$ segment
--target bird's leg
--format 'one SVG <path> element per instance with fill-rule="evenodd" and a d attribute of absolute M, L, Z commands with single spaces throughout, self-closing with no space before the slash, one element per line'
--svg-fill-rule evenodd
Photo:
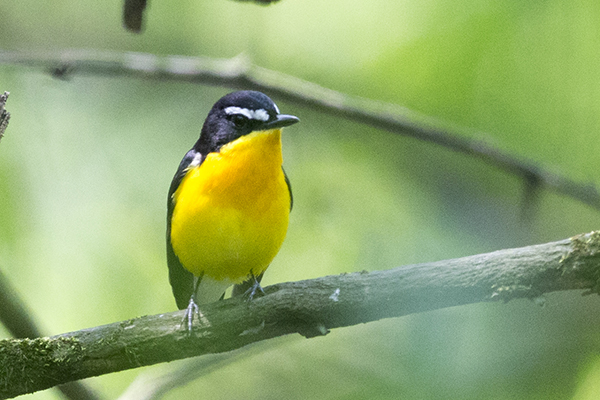
<path fill-rule="evenodd" d="M 186 322 L 187 319 L 187 331 L 191 333 L 193 326 L 193 322 L 194 314 L 197 314 L 199 321 L 201 317 L 199 308 L 195 301 L 194 296 L 191 296 L 190 301 L 183 318 L 182 321 L 182 327 Z"/>
<path fill-rule="evenodd" d="M 197 287 L 200 281 L 201 277 L 194 276 L 193 287 L 193 291 L 187 308 L 182 321 L 182 326 L 187 321 L 187 332 L 192 333 L 194 313 L 198 316 L 198 320 L 201 321 L 203 316 L 195 300 Z"/>
<path fill-rule="evenodd" d="M 259 279 L 255 276 L 253 272 L 250 273 L 251 278 L 253 281 L 252 285 L 243 295 L 247 297 L 247 301 L 252 301 L 255 295 L 260 291 L 261 295 L 265 295 L 265 293 L 260 283 Z"/>

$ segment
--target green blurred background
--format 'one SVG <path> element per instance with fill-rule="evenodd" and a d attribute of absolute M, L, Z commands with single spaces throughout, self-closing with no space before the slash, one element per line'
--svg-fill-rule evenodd
<path fill-rule="evenodd" d="M 121 27 L 121 1 L 0 1 L 0 50 L 102 49 L 230 58 L 244 52 L 254 63 L 352 94 L 396 103 L 474 132 L 486 132 L 484 139 L 511 153 L 527 157 L 571 178 L 600 185 L 600 3 L 593 0 L 516 2 L 511 0 L 435 1 L 284 0 L 268 7 L 225 0 L 168 1 L 152 0 L 146 14 L 147 29 L 141 36 L 128 33 Z M 166 196 L 170 180 L 182 156 L 190 148 L 211 105 L 230 89 L 188 84 L 105 77 L 74 77 L 67 81 L 54 80 L 43 71 L 0 65 L 0 91 L 11 91 L 7 107 L 13 116 L 0 148 L 0 269 L 9 277 L 46 333 L 55 334 L 176 309 L 167 279 L 164 243 Z M 285 131 L 284 163 L 294 189 L 295 202 L 287 240 L 263 281 L 267 284 L 360 270 L 375 270 L 557 240 L 600 227 L 600 213 L 568 198 L 542 192 L 530 222 L 522 221 L 523 182 L 480 162 L 435 146 L 299 108 L 275 98 L 282 112 L 298 115 L 303 122 Z M 580 291 L 547 295 L 544 308 L 527 300 L 457 307 L 332 331 L 328 336 L 309 340 L 293 336 L 279 339 L 246 357 L 168 394 L 165 398 L 262 399 L 600 399 L 600 301 L 598 296 L 582 297 Z M 164 371 L 178 362 L 86 380 L 105 398 L 117 398 L 140 373 Z M 61 398 L 52 390 L 24 397 L 38 400 Z"/>

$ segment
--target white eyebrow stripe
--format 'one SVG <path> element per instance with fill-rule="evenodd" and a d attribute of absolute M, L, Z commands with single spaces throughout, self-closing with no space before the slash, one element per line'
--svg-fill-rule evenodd
<path fill-rule="evenodd" d="M 224 109 L 225 113 L 229 115 L 236 114 L 243 115 L 249 119 L 263 121 L 269 121 L 269 116 L 266 110 L 262 109 L 254 110 L 233 106 L 231 106 Z"/>

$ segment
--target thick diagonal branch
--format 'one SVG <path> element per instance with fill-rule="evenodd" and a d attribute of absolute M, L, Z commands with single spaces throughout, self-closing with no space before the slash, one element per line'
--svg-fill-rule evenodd
<path fill-rule="evenodd" d="M 267 295 L 248 304 L 237 298 L 202 306 L 203 321 L 190 336 L 181 326 L 182 311 L 138 318 L 47 338 L 0 341 L 0 399 L 47 388 L 63 382 L 199 355 L 229 351 L 252 343 L 287 334 L 300 333 L 307 337 L 326 334 L 329 329 L 448 307 L 480 302 L 537 297 L 545 293 L 561 290 L 584 289 L 597 294 L 600 280 L 600 233 L 595 232 L 556 242 L 437 262 L 406 266 L 384 271 L 353 273 L 274 285 L 266 288 Z"/>
<path fill-rule="evenodd" d="M 88 75 L 121 76 L 169 81 L 179 81 L 245 89 L 259 90 L 277 98 L 312 108 L 318 111 L 389 131 L 431 142 L 478 159 L 522 178 L 529 192 L 543 188 L 571 197 L 600 210 L 600 195 L 594 185 L 576 182 L 562 175 L 553 173 L 531 161 L 508 153 L 478 138 L 486 135 L 468 133 L 457 127 L 450 127 L 434 119 L 396 105 L 348 95 L 287 75 L 252 65 L 244 56 L 228 59 L 213 59 L 204 57 L 160 56 L 149 54 L 100 51 L 71 50 L 59 52 L 17 52 L 0 50 L 0 64 L 21 65 L 51 71 L 55 77 L 65 78 L 75 74 Z"/>

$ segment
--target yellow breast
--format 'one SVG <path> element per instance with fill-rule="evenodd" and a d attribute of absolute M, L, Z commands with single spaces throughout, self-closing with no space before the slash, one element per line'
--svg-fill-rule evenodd
<path fill-rule="evenodd" d="M 175 205 L 171 222 L 171 242 L 175 253 L 184 267 L 197 276 L 203 275 L 218 280 L 226 279 L 236 283 L 243 281 L 250 273 L 258 275 L 266 269 L 281 247 L 287 231 L 291 199 L 282 169 L 281 140 L 281 129 L 275 129 L 246 135 L 222 147 L 219 153 L 209 153 L 201 165 L 188 171 L 173 197 Z"/>

